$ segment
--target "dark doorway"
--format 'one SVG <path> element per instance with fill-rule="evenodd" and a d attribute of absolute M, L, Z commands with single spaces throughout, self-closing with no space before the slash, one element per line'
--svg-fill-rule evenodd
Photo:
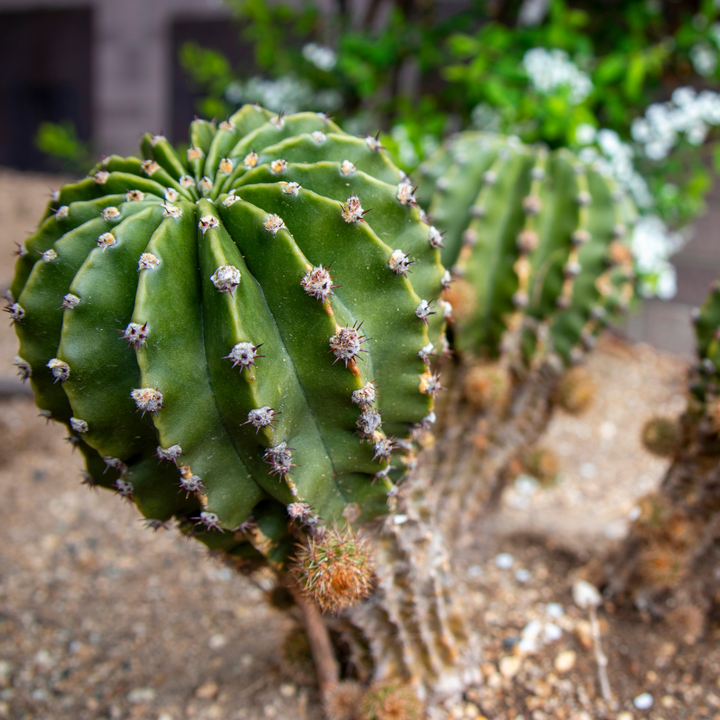
<path fill-rule="evenodd" d="M 52 11 L 0 12 L 0 165 L 26 170 L 58 170 L 57 164 L 34 146 L 34 138 L 41 122 L 73 122 L 80 140 L 88 140 L 92 133 L 92 105 L 91 98 L 92 76 L 92 14 L 90 8 Z"/>

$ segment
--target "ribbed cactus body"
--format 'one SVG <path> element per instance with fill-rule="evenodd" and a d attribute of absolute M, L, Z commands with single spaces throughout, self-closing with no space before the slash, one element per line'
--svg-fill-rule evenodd
<path fill-rule="evenodd" d="M 549 152 L 546 148 L 524 145 L 513 138 L 470 132 L 453 137 L 441 151 L 422 166 L 418 196 L 443 239 L 442 259 L 456 281 L 450 291 L 457 325 L 456 344 L 460 350 L 492 357 L 499 354 L 508 329 L 522 328 L 525 354 L 553 352 L 568 362 L 590 345 L 609 315 L 627 306 L 633 291 L 633 260 L 624 238 L 635 214 L 630 202 L 593 168 L 585 165 L 566 149 Z"/>
<path fill-rule="evenodd" d="M 18 365 L 31 379 L 39 406 L 47 417 L 66 423 L 85 456 L 91 483 L 111 487 L 136 502 L 145 516 L 160 524 L 177 515 L 189 530 L 195 523 L 205 544 L 245 556 L 280 557 L 287 542 L 287 505 L 331 520 L 355 502 L 366 519 L 384 511 L 392 476 L 388 472 L 396 442 L 430 415 L 438 383 L 427 362 L 443 348 L 443 317 L 433 311 L 441 291 L 442 266 L 408 184 L 373 141 L 350 137 L 323 116 L 308 113 L 282 118 L 248 105 L 219 127 L 201 120 L 191 125 L 191 146 L 184 159 L 161 136 L 146 136 L 142 145 L 145 160 L 110 156 L 86 180 L 62 188 L 39 228 L 20 251 L 9 310 L 20 339 Z"/>

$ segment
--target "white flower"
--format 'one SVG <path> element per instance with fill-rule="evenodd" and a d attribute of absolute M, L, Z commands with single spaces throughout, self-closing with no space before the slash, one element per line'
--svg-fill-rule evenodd
<path fill-rule="evenodd" d="M 575 129 L 575 139 L 578 144 L 583 145 L 588 145 L 596 141 L 597 132 L 595 127 L 587 123 L 581 123 Z"/>
<path fill-rule="evenodd" d="M 655 140 L 645 145 L 645 152 L 648 158 L 652 160 L 661 160 L 667 157 L 671 148 L 667 143 L 660 140 Z"/>
<path fill-rule="evenodd" d="M 335 66 L 337 61 L 337 57 L 334 51 L 327 47 L 318 45 L 314 43 L 309 43 L 304 46 L 302 50 L 303 57 L 309 62 L 321 70 L 328 72 L 332 70 Z"/>
<path fill-rule="evenodd" d="M 649 142 L 652 138 L 652 132 L 650 124 L 646 118 L 637 118 L 632 122 L 631 129 L 631 135 L 634 140 L 639 143 L 644 143 Z"/>
<path fill-rule="evenodd" d="M 602 151 L 607 155 L 612 157 L 622 150 L 623 145 L 617 132 L 607 129 L 601 129 L 597 134 L 597 141 Z"/>
<path fill-rule="evenodd" d="M 701 122 L 690 128 L 687 132 L 687 138 L 689 143 L 698 146 L 704 142 L 708 132 L 708 128 L 706 124 Z"/>
<path fill-rule="evenodd" d="M 665 300 L 670 299 L 677 293 L 677 277 L 675 268 L 671 263 L 666 262 L 661 265 L 656 284 L 655 292 L 658 297 Z"/>
<path fill-rule="evenodd" d="M 707 44 L 703 43 L 698 43 L 691 48 L 690 53 L 690 57 L 693 67 L 697 73 L 704 77 L 712 76 L 716 71 L 718 66 L 718 56 L 715 50 Z"/>
<path fill-rule="evenodd" d="M 687 86 L 676 89 L 672 94 L 671 99 L 674 104 L 679 107 L 689 106 L 692 105 L 696 97 L 696 92 L 694 88 Z"/>
<path fill-rule="evenodd" d="M 538 47 L 527 51 L 523 58 L 522 64 L 534 89 L 543 95 L 549 95 L 560 89 L 568 89 L 568 98 L 572 104 L 581 104 L 593 90 L 593 85 L 589 76 L 578 68 L 570 59 L 567 53 L 563 50 Z"/>

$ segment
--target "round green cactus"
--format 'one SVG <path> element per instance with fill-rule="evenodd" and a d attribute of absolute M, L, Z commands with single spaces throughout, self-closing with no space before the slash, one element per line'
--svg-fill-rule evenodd
<path fill-rule="evenodd" d="M 451 270 L 454 282 L 450 292 L 457 327 L 456 346 L 461 351 L 492 357 L 500 355 L 509 330 L 520 329 L 525 356 L 542 356 L 551 351 L 567 362 L 578 358 L 612 314 L 626 307 L 633 293 L 633 260 L 625 238 L 636 213 L 629 200 L 596 170 L 580 162 L 570 151 L 523 145 L 518 139 L 469 131 L 455 136 L 421 168 L 418 196 L 436 227 L 432 236 L 442 247 L 442 261 Z"/>
<path fill-rule="evenodd" d="M 208 545 L 240 556 L 282 557 L 289 517 L 338 518 L 349 504 L 357 504 L 361 519 L 385 512 L 386 496 L 404 463 L 391 455 L 398 447 L 407 451 L 412 428 L 432 420 L 433 397 L 441 386 L 428 364 L 444 342 L 443 314 L 436 312 L 443 273 L 430 228 L 423 222 L 409 183 L 387 159 L 375 140 L 349 137 L 324 116 L 309 112 L 282 118 L 255 106 L 246 106 L 224 123 L 193 122 L 187 158 L 181 157 L 163 136 L 146 136 L 141 145 L 145 160 L 110 156 L 84 180 L 64 187 L 52 201 L 39 228 L 20 249 L 9 310 L 20 340 L 18 367 L 30 380 L 44 415 L 68 426 L 72 440 L 86 456 L 88 484 L 110 487 L 135 502 L 154 528 L 175 516 Z"/>

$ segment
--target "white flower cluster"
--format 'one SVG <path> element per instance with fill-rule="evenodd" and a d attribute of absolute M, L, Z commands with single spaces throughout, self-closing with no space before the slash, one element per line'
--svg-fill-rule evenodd
<path fill-rule="evenodd" d="M 634 150 L 629 144 L 623 142 L 617 132 L 609 129 L 603 129 L 597 130 L 589 124 L 581 124 L 576 128 L 575 137 L 577 143 L 586 146 L 580 151 L 579 156 L 582 161 L 588 164 L 592 164 L 600 173 L 615 180 L 619 186 L 631 194 L 634 202 L 638 207 L 644 210 L 651 208 L 655 203 L 646 181 L 636 170 L 633 162 Z"/>
<path fill-rule="evenodd" d="M 308 43 L 302 49 L 302 56 L 309 62 L 314 65 L 319 69 L 326 72 L 333 70 L 337 61 L 337 57 L 334 51 L 330 48 L 312 43 Z"/>
<path fill-rule="evenodd" d="M 662 219 L 655 215 L 647 215 L 639 218 L 634 228 L 632 239 L 632 247 L 636 260 L 636 267 L 640 276 L 640 292 L 646 297 L 657 296 L 662 299 L 671 299 L 675 294 L 677 289 L 675 268 L 667 259 L 680 249 L 684 243 L 684 239 L 680 233 L 670 232 Z"/>
<path fill-rule="evenodd" d="M 522 64 L 534 89 L 540 93 L 547 95 L 555 92 L 560 89 L 568 88 L 568 98 L 572 104 L 581 104 L 593 90 L 593 84 L 589 76 L 578 68 L 570 59 L 568 54 L 564 50 L 555 49 L 549 50 L 542 47 L 536 47 L 526 52 L 523 58 Z"/>
<path fill-rule="evenodd" d="M 699 94 L 691 87 L 681 87 L 674 91 L 670 102 L 653 104 L 648 107 L 644 116 L 633 121 L 631 131 L 632 138 L 642 146 L 645 154 L 650 160 L 660 160 L 665 159 L 683 136 L 691 144 L 700 145 L 704 142 L 711 126 L 720 126 L 720 94 L 706 89 Z"/>
<path fill-rule="evenodd" d="M 576 127 L 575 138 L 577 143 L 585 146 L 579 152 L 580 159 L 591 165 L 600 173 L 615 180 L 621 188 L 629 192 L 638 207 L 647 213 L 639 217 L 634 227 L 631 244 L 636 260 L 636 269 L 640 278 L 640 292 L 646 297 L 658 296 L 662 299 L 669 299 L 676 294 L 676 272 L 669 259 L 684 243 L 683 235 L 670 231 L 659 216 L 649 213 L 655 203 L 645 180 L 634 168 L 632 147 L 622 141 L 615 131 L 607 129 L 597 130 L 589 124 L 583 124 Z"/>
<path fill-rule="evenodd" d="M 716 50 L 707 43 L 702 42 L 694 45 L 690 51 L 690 59 L 694 69 L 698 74 L 704 77 L 708 77 L 714 75 L 718 67 L 718 55 Z"/>
<path fill-rule="evenodd" d="M 225 96 L 228 101 L 235 104 L 248 103 L 258 103 L 269 110 L 289 114 L 306 109 L 310 109 L 328 112 L 336 110 L 342 104 L 342 98 L 338 92 L 333 90 L 314 91 L 313 87 L 308 81 L 290 76 L 284 76 L 274 80 L 269 80 L 255 75 L 246 81 L 237 81 L 230 84 L 225 91 Z"/>

